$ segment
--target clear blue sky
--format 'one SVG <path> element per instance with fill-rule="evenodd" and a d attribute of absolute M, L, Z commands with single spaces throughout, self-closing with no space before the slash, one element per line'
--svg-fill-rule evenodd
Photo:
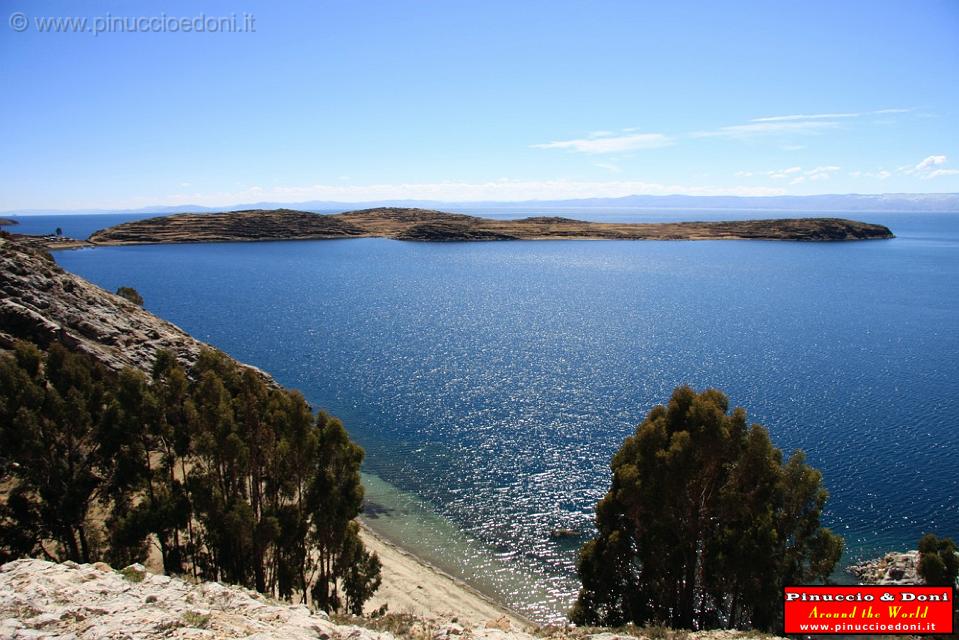
<path fill-rule="evenodd" d="M 0 0 L 1 99 L 0 209 L 118 207 L 192 203 L 215 206 L 262 200 L 432 198 L 450 200 L 552 198 L 639 193 L 795 194 L 959 191 L 959 1 L 569 2 L 546 1 L 410 2 L 54 2 Z M 186 18 L 236 15 L 239 29 L 246 13 L 252 15 L 254 31 L 241 33 L 43 33 L 37 21 L 49 17 L 87 17 L 89 29 L 104 29 L 107 17 Z"/>

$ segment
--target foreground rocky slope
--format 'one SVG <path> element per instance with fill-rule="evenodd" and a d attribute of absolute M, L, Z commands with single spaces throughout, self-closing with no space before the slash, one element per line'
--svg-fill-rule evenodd
<path fill-rule="evenodd" d="M 605 223 L 587 222 L 559 217 L 533 217 L 520 220 L 498 220 L 424 209 L 396 208 L 377 208 L 330 215 L 323 215 L 291 210 L 255 210 L 208 214 L 180 214 L 129 222 L 95 232 L 88 240 L 93 244 L 118 244 L 289 240 L 375 237 L 421 241 L 464 241 L 574 239 L 663 240 L 744 239 L 831 241 L 890 238 L 894 235 L 885 226 L 834 218 L 815 218 L 710 222 L 656 223 Z"/>
<path fill-rule="evenodd" d="M 148 573 L 138 564 L 117 572 L 102 563 L 83 565 L 72 563 L 56 564 L 40 560 L 18 560 L 0 567 L 0 638 L 122 638 L 137 639 L 170 638 L 252 638 L 315 639 L 386 640 L 392 636 L 350 626 L 336 626 L 325 614 L 312 612 L 306 607 L 274 602 L 253 591 L 217 583 L 191 584 L 179 579 Z"/>
<path fill-rule="evenodd" d="M 397 637 L 421 640 L 452 640 L 456 638 L 483 640 L 535 640 L 543 638 L 597 640 L 637 640 L 642 637 L 597 630 L 554 629 L 534 635 L 514 628 L 504 618 L 475 626 L 449 621 L 407 619 L 394 633 L 351 624 L 337 624 L 324 613 L 312 611 L 305 606 L 280 603 L 243 588 L 215 583 L 192 584 L 181 579 L 147 573 L 139 564 L 117 571 L 102 563 L 81 565 L 70 562 L 59 564 L 33 559 L 14 561 L 0 567 L 0 637 L 12 639 L 106 639 L 151 640 L 164 638 L 245 639 L 254 640 L 393 640 Z M 675 635 L 676 640 L 734 640 L 761 635 L 732 631 L 714 631 Z M 672 636 L 661 630 L 657 637 L 667 640 Z M 380 627 L 389 626 L 383 621 L 370 621 Z"/>

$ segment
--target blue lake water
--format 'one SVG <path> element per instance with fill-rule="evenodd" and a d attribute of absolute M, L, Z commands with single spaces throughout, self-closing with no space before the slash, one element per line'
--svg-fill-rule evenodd
<path fill-rule="evenodd" d="M 586 241 L 426 244 L 373 239 L 282 243 L 140 246 L 57 252 L 58 263 L 108 289 L 128 284 L 141 291 L 147 308 L 241 360 L 257 365 L 343 419 L 354 437 L 366 448 L 371 500 L 370 524 L 542 621 L 554 617 L 568 604 L 577 585 L 571 574 L 576 548 L 590 532 L 593 504 L 607 489 L 609 457 L 654 404 L 665 401 L 676 384 L 720 388 L 767 428 L 782 450 L 804 449 L 832 493 L 824 519 L 847 540 L 846 562 L 891 549 L 912 547 L 924 531 L 959 534 L 959 428 L 959 214 L 858 214 L 852 217 L 891 226 L 895 240 L 832 244 L 747 241 L 668 242 Z M 101 216 L 22 218 L 25 233 L 55 223 L 77 237 L 116 221 Z M 756 212 L 641 215 L 642 219 L 759 217 Z M 563 212 L 562 216 L 637 220 L 635 212 Z M 549 533 L 559 527 L 582 531 L 581 539 L 553 539 Z"/>

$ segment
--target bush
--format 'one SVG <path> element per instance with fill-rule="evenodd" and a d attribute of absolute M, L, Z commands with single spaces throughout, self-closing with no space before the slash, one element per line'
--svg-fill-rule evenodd
<path fill-rule="evenodd" d="M 918 572 L 927 584 L 937 586 L 950 586 L 955 585 L 959 576 L 959 559 L 955 543 L 949 538 L 940 538 L 929 532 L 919 542 L 918 547 L 920 554 Z"/>
<path fill-rule="evenodd" d="M 142 307 L 144 303 L 142 296 L 137 291 L 137 290 L 131 287 L 126 287 L 125 286 L 117 288 L 116 295 L 120 296 L 137 305 Z"/>

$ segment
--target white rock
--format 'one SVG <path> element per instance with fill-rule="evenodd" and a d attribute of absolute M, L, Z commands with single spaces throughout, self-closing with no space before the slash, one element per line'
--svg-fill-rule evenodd
<path fill-rule="evenodd" d="M 214 583 L 192 585 L 177 578 L 145 574 L 145 580 L 136 582 L 106 566 L 59 564 L 38 560 L 19 560 L 0 566 L 0 638 L 47 638 L 89 640 L 120 638 L 139 640 L 167 638 L 239 638 L 313 640 L 324 637 L 333 640 L 393 640 L 391 634 L 380 634 L 356 627 L 337 627 L 323 614 L 314 613 L 304 606 L 275 602 L 242 588 Z M 143 569 L 135 564 L 124 572 L 129 575 Z"/>

